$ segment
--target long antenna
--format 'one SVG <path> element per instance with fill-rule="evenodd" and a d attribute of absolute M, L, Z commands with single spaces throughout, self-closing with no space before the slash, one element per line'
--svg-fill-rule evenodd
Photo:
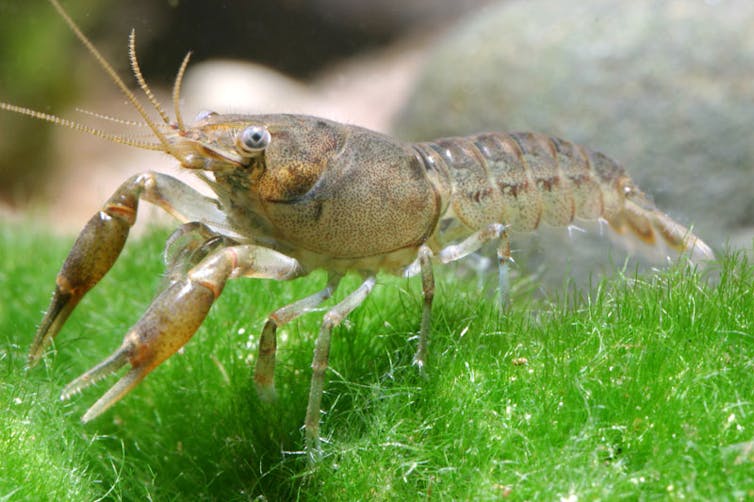
<path fill-rule="evenodd" d="M 81 42 L 99 63 L 102 68 L 116 85 L 121 90 L 128 100 L 142 117 L 163 146 L 165 152 L 173 154 L 177 158 L 181 157 L 175 154 L 168 139 L 159 128 L 157 124 L 151 119 L 144 108 L 133 93 L 126 85 L 113 68 L 84 34 L 73 20 L 63 8 L 57 0 L 49 0 L 52 5 Z"/>
<path fill-rule="evenodd" d="M 130 138 L 108 133 L 98 129 L 63 118 L 31 109 L 3 102 L 0 102 L 0 109 L 28 116 L 72 129 L 90 134 L 103 139 L 126 145 L 149 150 L 165 151 L 164 144 L 140 141 Z"/>
<path fill-rule="evenodd" d="M 115 123 L 118 124 L 133 127 L 143 127 L 147 126 L 144 123 L 131 120 L 123 119 L 106 114 L 93 111 L 81 108 L 76 107 L 75 111 L 94 118 L 97 119 Z"/>

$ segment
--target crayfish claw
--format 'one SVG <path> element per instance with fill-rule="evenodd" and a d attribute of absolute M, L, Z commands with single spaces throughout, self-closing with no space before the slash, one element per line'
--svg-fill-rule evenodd
<path fill-rule="evenodd" d="M 68 292 L 63 291 L 60 287 L 56 287 L 49 307 L 42 321 L 39 326 L 29 351 L 27 364 L 27 368 L 34 367 L 42 357 L 44 350 L 48 347 L 52 340 L 57 334 L 79 301 L 80 297 Z"/>
<path fill-rule="evenodd" d="M 150 307 L 143 316 L 127 333 L 120 348 L 102 362 L 79 377 L 66 386 L 61 395 L 61 399 L 66 399 L 118 370 L 128 362 L 132 368 L 96 402 L 84 415 L 81 420 L 86 423 L 103 413 L 123 397 L 137 385 L 155 368 L 174 353 L 188 341 L 202 322 L 214 299 L 214 295 L 211 289 L 201 283 L 186 278 L 171 284 L 157 296 Z"/>
<path fill-rule="evenodd" d="M 87 423 L 102 414 L 140 383 L 150 370 L 138 367 L 132 369 L 127 373 L 87 410 L 81 418 L 81 423 Z"/>
<path fill-rule="evenodd" d="M 38 362 L 47 346 L 58 333 L 69 316 L 81 299 L 110 269 L 124 245 L 135 214 L 135 198 L 137 189 L 132 186 L 139 180 L 124 183 L 103 208 L 89 220 L 78 236 L 56 279 L 56 285 L 51 302 L 36 334 L 29 353 L 28 366 L 32 367 Z"/>
<path fill-rule="evenodd" d="M 129 351 L 122 346 L 118 351 L 68 384 L 61 392 L 61 400 L 66 400 L 117 371 L 127 363 L 129 358 Z"/>

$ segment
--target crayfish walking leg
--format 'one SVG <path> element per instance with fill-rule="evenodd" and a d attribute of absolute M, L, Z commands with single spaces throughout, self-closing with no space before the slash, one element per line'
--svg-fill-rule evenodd
<path fill-rule="evenodd" d="M 334 307 L 324 316 L 319 335 L 316 341 L 312 366 L 313 370 L 305 422 L 307 452 L 311 460 L 315 460 L 320 452 L 319 426 L 321 401 L 323 392 L 325 372 L 328 366 L 331 336 L 332 329 L 337 326 L 357 307 L 364 301 L 375 285 L 375 276 L 370 276 L 360 286 Z"/>
<path fill-rule="evenodd" d="M 419 371 L 423 371 L 426 363 L 428 347 L 428 340 L 431 328 L 431 310 L 434 297 L 435 285 L 434 276 L 431 262 L 432 252 L 428 246 L 424 245 L 419 248 L 419 261 L 421 276 L 423 295 L 423 306 L 421 323 L 417 350 L 412 363 L 418 367 Z"/>
<path fill-rule="evenodd" d="M 258 395 L 264 401 L 268 402 L 275 399 L 274 373 L 277 343 L 276 338 L 276 332 L 277 328 L 310 311 L 329 298 L 337 286 L 342 276 L 338 274 L 332 274 L 329 278 L 325 288 L 312 295 L 280 308 L 270 314 L 263 328 L 259 341 L 258 358 L 255 366 L 254 379 Z"/>
<path fill-rule="evenodd" d="M 503 224 L 490 224 L 458 243 L 447 246 L 439 251 L 439 258 L 442 263 L 447 263 L 461 259 L 476 251 L 489 241 L 497 239 L 499 243 L 497 251 L 499 270 L 499 286 L 501 297 L 501 303 L 505 303 L 508 285 L 507 278 L 507 271 L 508 263 L 511 259 L 510 252 L 510 244 L 506 228 Z M 428 340 L 431 327 L 431 311 L 435 288 L 434 277 L 431 260 L 433 254 L 429 246 L 423 245 L 419 249 L 417 262 L 420 268 L 424 301 L 417 351 L 414 357 L 414 363 L 422 372 L 425 367 L 428 349 Z"/>

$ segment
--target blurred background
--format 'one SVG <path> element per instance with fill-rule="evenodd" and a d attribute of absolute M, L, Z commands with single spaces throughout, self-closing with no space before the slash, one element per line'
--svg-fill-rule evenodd
<path fill-rule="evenodd" d="M 129 77 L 126 40 L 132 27 L 136 30 L 139 59 L 144 75 L 168 109 L 173 78 L 184 53 L 194 51 L 182 97 L 184 117 L 189 121 L 199 110 L 252 113 L 287 112 L 315 114 L 417 140 L 491 130 L 534 130 L 576 141 L 621 161 L 637 182 L 663 210 L 695 231 L 719 251 L 726 245 L 751 250 L 754 226 L 754 3 L 747 0 L 587 0 L 568 4 L 554 0 L 302 0 L 262 1 L 135 0 L 127 4 L 110 0 L 67 0 L 63 4 L 124 78 Z M 6 112 L 0 112 L 0 216 L 6 220 L 38 217 L 60 232 L 75 232 L 127 175 L 154 168 L 176 175 L 175 162 L 166 156 L 117 145 Z M 114 125 L 77 112 L 75 108 L 131 119 L 135 114 L 45 0 L 0 0 L 0 100 L 111 129 Z M 529 259 L 537 271 L 545 263 L 556 281 L 566 272 L 585 278 L 589 270 L 613 267 L 624 258 L 610 252 L 597 231 L 583 234 L 572 229 L 514 240 L 514 257 Z"/>
<path fill-rule="evenodd" d="M 187 51 L 194 51 L 184 96 L 186 118 L 205 108 L 252 113 L 263 111 L 310 112 L 356 122 L 384 130 L 387 126 L 387 106 L 395 108 L 409 85 L 405 61 L 421 42 L 409 43 L 406 52 L 399 48 L 389 55 L 393 46 L 411 38 L 436 31 L 467 10 L 486 3 L 480 0 L 460 4 L 451 0 L 403 2 L 396 0 L 365 1 L 329 0 L 239 1 L 209 2 L 193 0 L 139 0 L 127 4 L 111 0 L 72 0 L 63 2 L 76 21 L 127 81 L 133 84 L 127 58 L 127 37 L 132 28 L 136 29 L 139 60 L 146 78 L 161 96 L 168 96 L 178 65 Z M 46 1 L 21 2 L 0 0 L 0 100 L 107 127 L 111 125 L 72 111 L 73 107 L 119 116 L 134 117 L 130 107 Z M 133 153 L 112 145 L 91 145 L 91 139 L 8 113 L 0 114 L 0 200 L 11 211 L 29 206 L 42 208 L 61 198 L 72 199 L 60 191 L 72 184 L 66 177 L 76 177 L 72 188 L 83 205 L 91 203 L 83 192 L 96 189 L 86 179 L 118 163 L 117 156 Z M 53 213 L 67 225 L 69 218 L 80 219 L 72 206 Z M 362 90 L 350 87 L 372 85 L 378 102 L 367 103 Z M 388 88 L 386 78 L 404 79 Z M 94 157 L 104 155 L 103 166 Z M 203 62 L 222 62 L 206 67 Z M 133 166 L 140 171 L 151 166 Z"/>

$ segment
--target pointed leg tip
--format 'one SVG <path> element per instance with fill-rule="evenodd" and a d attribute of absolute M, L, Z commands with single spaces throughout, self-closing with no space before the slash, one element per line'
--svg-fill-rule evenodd
<path fill-rule="evenodd" d="M 27 358 L 27 360 L 26 364 L 24 368 L 25 371 L 28 371 L 35 367 L 39 362 L 41 358 L 38 354 L 30 353 Z"/>
<path fill-rule="evenodd" d="M 416 369 L 418 376 L 422 381 L 427 381 L 429 378 L 429 374 L 428 367 L 426 363 L 426 357 L 421 357 L 415 356 L 414 361 L 413 359 L 412 364 Z"/>
<path fill-rule="evenodd" d="M 324 454 L 321 446 L 321 442 L 319 437 L 314 438 L 307 438 L 305 450 L 309 465 L 317 465 L 322 459 Z"/>

